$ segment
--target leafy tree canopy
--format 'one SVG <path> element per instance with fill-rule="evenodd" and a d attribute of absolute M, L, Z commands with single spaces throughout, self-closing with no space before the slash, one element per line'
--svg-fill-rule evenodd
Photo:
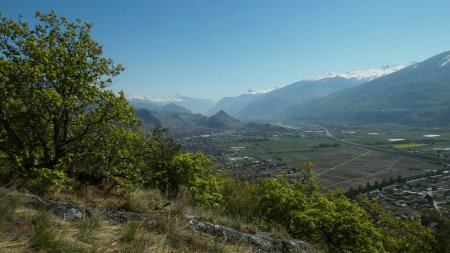
<path fill-rule="evenodd" d="M 75 178 L 85 181 L 98 181 L 106 178 L 117 184 L 127 184 L 134 179 L 133 173 L 125 175 L 119 169 L 130 168 L 131 151 L 123 144 L 129 144 L 123 139 L 137 138 L 129 130 L 138 128 L 138 120 L 133 116 L 134 111 L 127 102 L 123 93 L 116 94 L 107 89 L 112 83 L 112 79 L 125 69 L 120 65 L 115 65 L 111 59 L 103 57 L 102 47 L 90 37 L 92 24 L 85 23 L 78 19 L 73 23 L 53 12 L 46 14 L 37 12 L 38 23 L 33 27 L 21 20 L 15 21 L 0 15 L 0 155 L 3 164 L 15 170 L 3 169 L 3 173 L 13 175 L 21 180 L 30 181 L 37 180 L 45 174 L 45 179 L 50 182 L 60 182 L 70 178 Z M 108 152 L 119 156 L 109 160 L 107 156 Z"/>

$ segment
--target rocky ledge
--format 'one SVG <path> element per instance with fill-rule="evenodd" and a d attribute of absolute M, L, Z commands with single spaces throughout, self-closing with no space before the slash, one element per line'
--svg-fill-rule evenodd
<path fill-rule="evenodd" d="M 194 217 L 186 217 L 191 228 L 198 233 L 207 234 L 228 242 L 241 243 L 252 246 L 258 252 L 278 252 L 285 253 L 298 252 L 313 253 L 317 252 L 311 245 L 304 241 L 293 239 L 274 239 L 267 233 L 250 234 L 241 232 L 228 227 L 198 220 Z M 83 218 L 83 216 L 91 216 L 94 212 L 96 208 L 83 208 L 69 203 L 50 200 L 31 194 L 25 194 L 29 200 L 28 204 L 34 207 L 49 209 L 54 214 L 66 220 L 77 220 Z M 160 222 L 159 216 L 149 216 L 127 211 L 119 210 L 115 208 L 103 208 L 101 211 L 104 218 L 120 223 L 132 220 L 146 222 Z"/>

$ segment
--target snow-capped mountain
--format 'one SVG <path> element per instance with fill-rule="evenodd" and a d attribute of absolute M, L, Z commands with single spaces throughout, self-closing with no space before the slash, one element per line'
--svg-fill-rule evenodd
<path fill-rule="evenodd" d="M 316 77 L 307 79 L 284 86 L 277 86 L 259 90 L 255 89 L 251 89 L 245 94 L 235 97 L 224 98 L 218 102 L 214 108 L 208 113 L 214 113 L 220 110 L 224 110 L 231 115 L 243 120 L 259 120 L 270 119 L 282 111 L 292 106 L 308 102 L 314 99 L 324 97 L 332 93 L 348 88 L 357 86 L 361 84 L 400 70 L 406 67 L 405 65 L 390 65 L 384 67 L 374 68 L 363 70 L 358 70 L 345 73 L 344 74 L 332 72 Z"/>
<path fill-rule="evenodd" d="M 357 70 L 345 73 L 330 72 L 319 76 L 308 79 L 309 80 L 316 81 L 329 78 L 333 78 L 340 77 L 348 79 L 353 79 L 366 81 L 370 81 L 385 75 L 393 73 L 398 71 L 408 66 L 406 65 L 397 64 L 395 65 L 390 65 L 377 68 L 373 68 L 365 70 Z"/>
<path fill-rule="evenodd" d="M 443 62 L 444 61 L 440 66 L 440 67 L 444 67 L 446 65 L 450 62 L 450 55 L 447 55 L 447 56 L 443 58 Z"/>
<path fill-rule="evenodd" d="M 410 125 L 430 125 L 442 127 L 450 125 L 450 69 L 450 50 L 427 59 L 421 62 L 413 64 L 398 71 L 354 87 L 343 90 L 322 98 L 289 108 L 284 112 L 285 118 L 291 121 L 312 121 L 350 123 L 392 123 Z"/>
<path fill-rule="evenodd" d="M 260 89 L 255 89 L 251 88 L 245 93 L 248 94 L 255 94 L 253 95 L 260 94 L 264 94 L 280 88 L 285 87 L 281 85 L 276 85 L 276 86 L 268 88 Z"/>

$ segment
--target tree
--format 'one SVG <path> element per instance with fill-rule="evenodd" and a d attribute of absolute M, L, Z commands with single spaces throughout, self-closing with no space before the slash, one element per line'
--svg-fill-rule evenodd
<path fill-rule="evenodd" d="M 314 170 L 314 164 L 311 162 L 306 162 L 298 165 L 299 171 L 299 177 L 297 181 L 295 183 L 298 188 L 303 192 L 309 195 L 311 195 L 314 191 L 318 190 L 320 185 L 319 184 L 314 178 L 315 171 Z"/>
<path fill-rule="evenodd" d="M 168 186 L 172 193 L 177 193 L 181 187 L 186 188 L 192 195 L 195 202 L 203 204 L 210 207 L 219 207 L 222 201 L 222 197 L 221 193 L 222 188 L 218 179 L 213 173 L 214 164 L 210 161 L 211 160 L 199 152 L 195 153 L 181 153 L 181 152 L 174 156 L 171 162 L 171 166 L 173 173 L 169 173 L 168 181 Z"/>
<path fill-rule="evenodd" d="M 44 14 L 37 12 L 38 23 L 33 27 L 21 20 L 14 21 L 0 15 L 0 157 L 13 170 L 2 169 L 4 173 L 15 176 L 28 182 L 38 179 L 44 171 L 50 179 L 78 178 L 88 182 L 91 174 L 101 175 L 100 180 L 107 177 L 117 184 L 117 167 L 105 166 L 98 154 L 99 148 L 105 152 L 103 144 L 109 140 L 116 139 L 115 149 L 127 148 L 122 140 L 117 142 L 118 134 L 123 138 L 138 127 L 138 121 L 134 116 L 134 110 L 128 103 L 123 93 L 116 94 L 107 89 L 112 83 L 112 78 L 118 75 L 124 68 L 120 65 L 115 65 L 112 60 L 103 57 L 102 48 L 90 35 L 92 24 L 85 23 L 78 19 L 73 23 L 55 13 Z M 128 159 L 133 153 L 129 150 Z M 123 162 L 121 167 L 128 167 Z"/>
<path fill-rule="evenodd" d="M 307 197 L 297 186 L 290 183 L 287 177 L 280 178 L 282 179 L 267 178 L 261 179 L 259 185 L 258 184 L 260 199 L 259 207 L 262 217 L 266 224 L 275 223 L 288 227 L 291 221 L 293 211 L 301 211 L 305 209 Z"/>
<path fill-rule="evenodd" d="M 357 205 L 346 198 L 342 191 L 337 190 L 328 194 L 318 195 L 308 203 L 308 207 L 301 211 L 293 211 L 290 229 L 293 234 L 297 236 L 309 239 L 324 246 L 327 252 L 384 252 L 381 240 L 381 232 L 370 222 L 369 217 L 366 212 Z"/>
<path fill-rule="evenodd" d="M 220 184 L 213 172 L 214 164 L 205 156 L 201 152 L 193 153 L 185 153 L 181 152 L 181 145 L 177 143 L 174 139 L 168 136 L 168 129 L 157 128 L 151 131 L 147 131 L 144 139 L 148 142 L 144 145 L 147 149 L 144 158 L 144 170 L 142 170 L 142 174 L 145 187 L 158 188 L 168 197 L 175 198 L 183 187 L 192 194 L 194 201 L 210 206 L 218 206 L 222 198 L 220 194 Z"/>
<path fill-rule="evenodd" d="M 432 249 L 437 244 L 432 231 L 422 225 L 419 220 L 411 219 L 404 221 L 400 220 L 384 208 L 379 203 L 370 200 L 364 195 L 360 195 L 357 199 L 359 205 L 369 214 L 373 224 L 374 224 L 383 232 L 382 240 L 384 247 L 387 252 L 436 252 Z"/>
<path fill-rule="evenodd" d="M 158 128 L 151 131 L 147 130 L 144 138 L 149 141 L 153 141 L 153 148 L 146 153 L 144 158 L 145 160 L 145 170 L 143 170 L 144 186 L 159 188 L 162 192 L 168 194 L 177 194 L 178 190 L 169 189 L 170 187 L 169 178 L 175 178 L 172 176 L 176 173 L 172 166 L 171 162 L 175 155 L 181 152 L 181 146 L 168 136 L 168 129 Z"/>
<path fill-rule="evenodd" d="M 423 222 L 427 225 L 434 225 L 433 233 L 436 240 L 435 246 L 433 250 L 435 252 L 450 252 L 450 219 L 446 215 L 439 212 L 435 210 L 429 210 L 424 212 L 423 216 L 421 218 Z"/>

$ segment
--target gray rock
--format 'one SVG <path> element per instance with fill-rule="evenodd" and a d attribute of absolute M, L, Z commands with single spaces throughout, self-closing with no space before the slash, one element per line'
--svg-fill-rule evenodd
<path fill-rule="evenodd" d="M 231 228 L 211 223 L 196 220 L 195 217 L 185 217 L 189 222 L 190 227 L 195 231 L 202 233 L 208 234 L 225 241 L 245 244 L 251 246 L 258 252 L 273 252 L 290 253 L 297 252 L 316 253 L 317 251 L 308 243 L 300 240 L 292 239 L 281 239 L 273 240 L 268 233 L 251 234 L 240 232 Z M 38 196 L 30 194 L 24 194 L 30 199 L 29 204 L 35 207 L 45 208 L 51 211 L 56 215 L 67 220 L 72 220 L 81 219 L 84 215 L 89 216 L 93 214 L 95 208 L 84 208 L 68 203 L 54 201 L 42 198 Z M 101 210 L 103 218 L 115 221 L 120 223 L 132 220 L 148 222 L 160 222 L 160 217 L 141 215 L 141 214 L 120 210 L 113 208 L 106 208 Z"/>
<path fill-rule="evenodd" d="M 79 209 L 75 208 L 71 208 L 65 212 L 64 215 L 64 219 L 69 220 L 74 220 L 81 219 L 83 216 L 83 214 Z"/>
<path fill-rule="evenodd" d="M 189 222 L 190 226 L 197 232 L 208 234 L 229 242 L 242 243 L 249 245 L 256 249 L 257 252 L 280 252 L 284 253 L 299 252 L 306 252 L 310 253 L 317 252 L 311 245 L 303 241 L 294 239 L 285 239 L 273 240 L 268 233 L 250 234 L 240 232 L 231 228 L 207 222 L 199 221 L 192 219 Z"/>

